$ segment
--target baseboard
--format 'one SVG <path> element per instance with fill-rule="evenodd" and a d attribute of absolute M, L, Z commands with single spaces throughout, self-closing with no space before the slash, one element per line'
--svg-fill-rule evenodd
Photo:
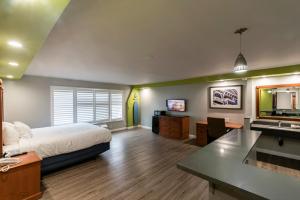
<path fill-rule="evenodd" d="M 152 127 L 146 126 L 141 125 L 141 128 L 152 130 Z"/>
<path fill-rule="evenodd" d="M 123 127 L 122 128 L 112 129 L 109 131 L 114 132 L 120 131 L 127 130 L 128 130 L 136 128 L 140 128 L 143 126 L 139 125 L 137 126 Z"/>
<path fill-rule="evenodd" d="M 195 139 L 196 137 L 196 135 L 189 134 L 189 139 Z"/>
<path fill-rule="evenodd" d="M 127 130 L 127 127 L 121 127 L 123 128 L 112 129 L 109 131 L 114 132 L 120 131 Z"/>
<path fill-rule="evenodd" d="M 136 126 L 132 126 L 126 128 L 129 129 L 140 128 L 142 126 L 140 125 Z"/>

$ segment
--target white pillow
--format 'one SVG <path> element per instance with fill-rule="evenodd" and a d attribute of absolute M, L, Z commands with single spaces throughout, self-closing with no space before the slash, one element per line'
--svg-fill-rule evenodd
<path fill-rule="evenodd" d="M 29 126 L 22 122 L 17 121 L 15 122 L 14 123 L 15 127 L 18 132 L 19 132 L 20 136 L 20 138 L 31 138 L 32 136 L 31 128 Z"/>
<path fill-rule="evenodd" d="M 20 136 L 19 132 L 18 132 L 13 124 L 7 122 L 3 122 L 3 143 L 4 145 L 8 145 L 15 144 L 19 142 Z"/>

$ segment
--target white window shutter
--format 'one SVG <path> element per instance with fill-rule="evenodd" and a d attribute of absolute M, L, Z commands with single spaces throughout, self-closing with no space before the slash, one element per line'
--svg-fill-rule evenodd
<path fill-rule="evenodd" d="M 107 90 L 88 88 L 76 88 L 56 86 L 51 86 L 51 95 L 52 123 L 55 127 L 55 125 L 69 124 L 79 122 L 103 122 L 114 121 L 123 119 L 123 91 L 112 90 L 114 91 Z"/>
<path fill-rule="evenodd" d="M 100 122 L 101 121 L 109 121 L 109 91 L 101 90 L 95 90 L 95 100 L 96 106 L 95 111 L 96 121 Z"/>
<path fill-rule="evenodd" d="M 122 91 L 112 91 L 111 94 L 111 120 L 119 120 L 123 119 L 123 95 Z"/>
<path fill-rule="evenodd" d="M 74 109 L 73 110 L 74 96 L 73 89 L 67 88 L 53 88 L 52 91 L 52 122 L 54 126 L 58 125 L 67 124 L 73 123 Z"/>
<path fill-rule="evenodd" d="M 94 93 L 92 89 L 77 89 L 77 122 L 93 122 L 94 120 Z"/>

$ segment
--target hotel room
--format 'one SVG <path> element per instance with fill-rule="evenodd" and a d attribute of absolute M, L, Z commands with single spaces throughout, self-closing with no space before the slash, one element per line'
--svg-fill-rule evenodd
<path fill-rule="evenodd" d="M 0 121 L 0 200 L 7 200 L 120 200 L 160 199 L 171 200 L 224 200 L 249 199 L 300 200 L 300 27 L 298 23 L 300 2 L 295 0 L 278 1 L 238 0 L 219 1 L 215 0 L 183 1 L 159 0 L 146 1 L 62 0 L 0 0 Z"/>

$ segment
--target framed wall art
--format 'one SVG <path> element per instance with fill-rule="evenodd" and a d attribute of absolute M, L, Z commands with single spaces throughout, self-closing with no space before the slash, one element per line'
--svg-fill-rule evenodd
<path fill-rule="evenodd" d="M 226 86 L 210 87 L 209 90 L 209 107 L 213 109 L 242 109 L 242 85 L 234 85 L 230 86 Z"/>

